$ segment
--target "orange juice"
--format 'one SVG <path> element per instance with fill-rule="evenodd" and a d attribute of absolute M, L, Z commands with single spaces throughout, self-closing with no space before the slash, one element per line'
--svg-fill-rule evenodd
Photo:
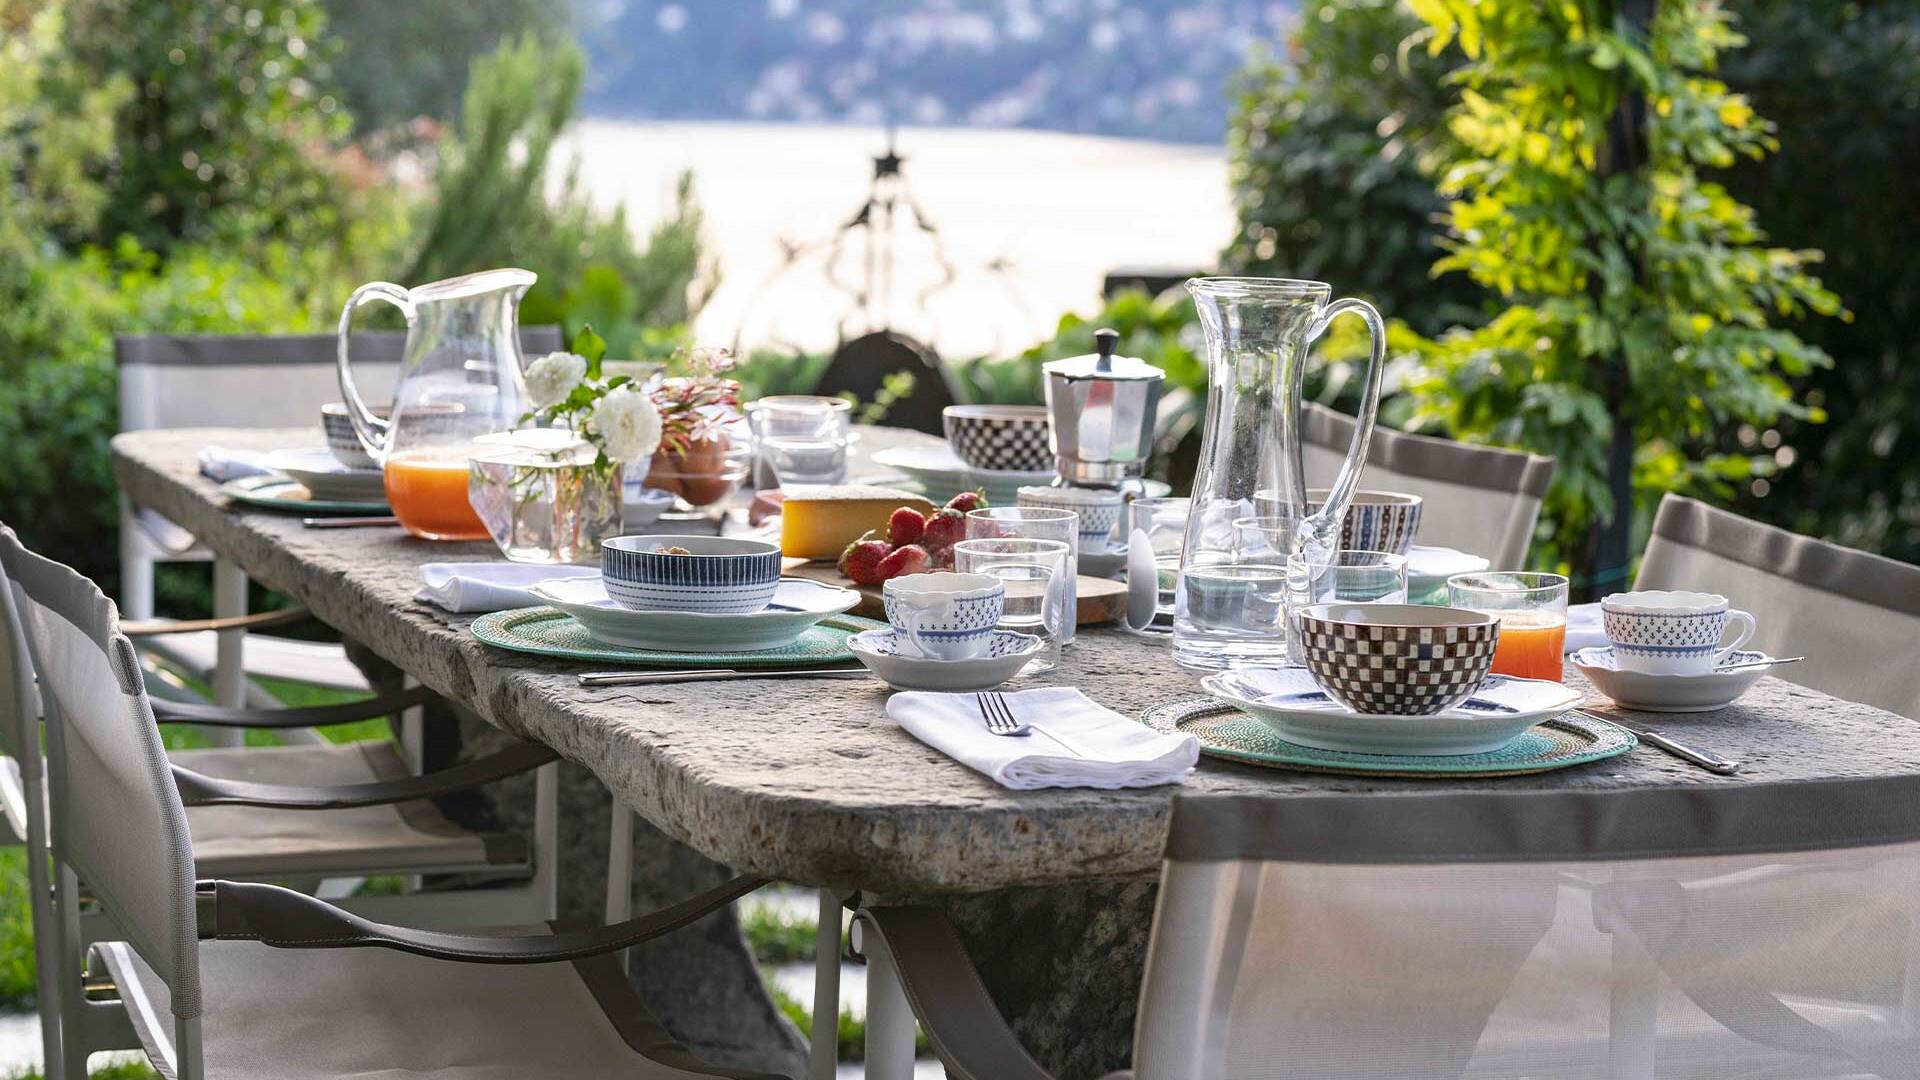
<path fill-rule="evenodd" d="M 438 540 L 489 540 L 488 532 L 469 503 L 469 464 L 465 453 L 442 451 L 407 451 L 388 458 L 384 468 L 384 486 L 390 506 L 404 528 L 414 536 Z"/>
<path fill-rule="evenodd" d="M 1500 634 L 1491 668 L 1491 672 L 1524 678 L 1563 681 L 1563 651 L 1566 628 L 1565 615 L 1556 612 L 1534 611 L 1499 612 Z"/>

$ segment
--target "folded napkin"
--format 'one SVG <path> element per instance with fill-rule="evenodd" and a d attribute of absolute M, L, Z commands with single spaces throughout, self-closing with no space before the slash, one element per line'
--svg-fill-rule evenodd
<path fill-rule="evenodd" d="M 217 445 L 204 447 L 198 454 L 199 471 L 205 476 L 217 482 L 224 483 L 231 480 L 272 472 L 265 463 L 267 455 L 261 452 L 225 448 Z"/>
<path fill-rule="evenodd" d="M 1028 737 L 995 736 L 986 729 L 976 694 L 897 692 L 887 702 L 888 715 L 914 737 L 1009 788 L 1023 790 L 1051 787 L 1130 788 L 1181 782 L 1197 762 L 1199 746 L 1193 735 L 1165 735 L 1100 705 L 1072 687 L 1045 687 L 1003 694 L 1014 716 L 1033 727 Z M 1048 735 L 1056 732 L 1072 749 Z"/>
<path fill-rule="evenodd" d="M 420 569 L 424 585 L 414 599 L 435 604 L 450 612 L 463 613 L 488 612 L 539 605 L 540 601 L 526 590 L 538 582 L 551 579 L 598 576 L 601 570 L 595 566 L 563 566 L 532 565 L 507 562 L 486 563 L 424 563 Z"/>
<path fill-rule="evenodd" d="M 1570 605 L 1568 609 L 1567 626 L 1564 649 L 1568 654 L 1585 648 L 1603 646 L 1609 644 L 1602 625 L 1601 604 L 1593 603 Z"/>

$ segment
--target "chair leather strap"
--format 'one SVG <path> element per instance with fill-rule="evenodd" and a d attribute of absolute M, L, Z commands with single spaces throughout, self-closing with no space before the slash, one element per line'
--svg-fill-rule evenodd
<path fill-rule="evenodd" d="M 863 929 L 863 952 L 885 949 L 892 959 L 911 1008 L 950 1077 L 956 1080 L 1054 1080 L 1020 1045 L 988 993 L 951 922 L 937 909 L 921 906 L 865 907 L 854 916 Z"/>
<path fill-rule="evenodd" d="M 498 781 L 559 760 L 559 754 L 542 744 L 523 742 L 486 756 L 423 775 L 367 783 L 339 785 L 292 785 L 264 783 L 209 776 L 174 763 L 172 770 L 181 800 L 187 806 L 237 805 L 298 810 L 330 810 L 390 804 L 437 797 Z"/>
<path fill-rule="evenodd" d="M 163 723 L 188 723 L 226 727 L 270 728 L 319 727 L 391 715 L 408 708 L 437 700 L 438 695 L 428 687 L 420 686 L 368 699 L 332 705 L 290 708 L 258 709 L 237 708 L 198 703 L 152 700 L 151 704 L 157 721 Z"/>
<path fill-rule="evenodd" d="M 158 619 L 120 622 L 120 632 L 131 638 L 240 629 L 252 630 L 268 628 L 302 621 L 310 617 L 309 610 L 301 605 L 287 608 L 245 615 L 193 620 Z"/>
<path fill-rule="evenodd" d="M 345 911 L 319 899 L 273 885 L 220 880 L 199 882 L 195 904 L 201 939 L 254 940 L 276 948 L 387 948 L 436 959 L 487 964 L 521 964 L 572 961 L 618 951 L 684 927 L 766 884 L 768 879 L 743 874 L 661 910 L 616 924 L 547 935 L 510 937 L 425 930 L 377 923 Z"/>

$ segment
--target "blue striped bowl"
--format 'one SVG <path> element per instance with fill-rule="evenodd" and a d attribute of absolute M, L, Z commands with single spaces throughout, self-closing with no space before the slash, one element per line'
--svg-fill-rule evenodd
<path fill-rule="evenodd" d="M 671 535 L 637 535 L 612 538 L 602 543 L 603 580 L 608 596 L 623 607 L 645 611 L 666 610 L 723 614 L 753 613 L 768 607 L 780 579 L 781 554 L 778 545 L 767 542 L 707 536 Z M 680 547 L 692 554 L 665 554 L 665 548 Z"/>

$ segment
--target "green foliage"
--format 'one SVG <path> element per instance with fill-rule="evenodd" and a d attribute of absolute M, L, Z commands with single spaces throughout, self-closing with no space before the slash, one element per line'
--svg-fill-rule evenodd
<path fill-rule="evenodd" d="M 611 358 L 660 359 L 685 343 L 683 325 L 711 286 L 700 256 L 701 215 L 693 197 L 691 176 L 681 175 L 672 212 L 656 225 L 644 247 L 635 246 L 623 208 L 605 214 L 591 207 L 572 170 L 551 195 L 546 181 L 558 140 L 576 109 L 585 63 L 578 48 L 522 35 L 473 65 L 459 130 L 441 154 L 433 199 L 420 226 L 415 254 L 404 280 L 422 282 L 501 265 L 525 266 L 541 276 L 522 303 L 522 320 L 529 324 L 560 323 L 571 336 L 590 322 L 607 341 Z"/>
<path fill-rule="evenodd" d="M 1737 509 L 1796 529 L 1920 564 L 1920 341 L 1913 330 L 1920 322 L 1920 219 L 1912 210 L 1920 162 L 1920 7 L 1907 3 L 1842 0 L 1747 0 L 1739 10 L 1753 46 L 1725 56 L 1722 76 L 1774 122 L 1782 150 L 1761 161 L 1741 162 L 1728 175 L 1727 188 L 1754 208 L 1776 241 L 1791 246 L 1821 246 L 1829 255 L 1821 277 L 1855 311 L 1855 320 L 1810 320 L 1800 331 L 1838 361 L 1801 381 L 1807 404 L 1824 406 L 1832 422 L 1815 425 L 1784 418 L 1772 437 L 1766 429 L 1736 431 L 1735 441 L 1775 454 L 1780 470 L 1750 483 Z"/>
<path fill-rule="evenodd" d="M 0 849 L 0 1009 L 25 1011 L 37 1005 L 36 965 L 25 849 L 19 845 Z"/>
<path fill-rule="evenodd" d="M 543 0 L 461 0 L 457 3 L 386 3 L 367 0 L 324 0 L 329 34 L 341 43 L 332 71 L 338 95 L 353 116 L 357 130 L 364 133 L 405 123 L 421 116 L 445 121 L 458 114 L 471 59 L 493 52 L 502 40 L 524 32 L 555 40 L 567 30 L 568 6 Z"/>
<path fill-rule="evenodd" d="M 1284 59 L 1257 58 L 1237 80 L 1227 148 L 1239 229 L 1221 259 L 1231 273 L 1330 281 L 1340 294 L 1364 296 L 1386 313 L 1430 334 L 1460 322 L 1478 323 L 1479 292 L 1462 278 L 1430 279 L 1429 270 L 1440 254 L 1438 219 L 1445 208 L 1432 180 L 1453 148 L 1440 124 L 1450 99 L 1442 81 L 1455 62 L 1410 46 L 1422 36 L 1421 23 L 1395 0 L 1313 0 L 1303 5 Z"/>
<path fill-rule="evenodd" d="M 68 58 L 94 81 L 125 80 L 138 90 L 123 100 L 116 119 L 117 154 L 102 176 L 109 195 L 96 237 L 104 241 L 130 234 L 145 248 L 164 253 L 177 243 L 219 242 L 252 245 L 281 240 L 313 245 L 337 243 L 354 195 L 332 164 L 331 153 L 351 123 L 336 99 L 324 91 L 331 53 L 318 0 L 254 0 L 246 6 L 197 0 L 73 0 L 67 6 Z"/>
<path fill-rule="evenodd" d="M 108 196 L 93 176 L 109 158 L 113 147 L 115 113 L 134 92 L 123 75 L 95 81 L 62 60 L 63 8 L 27 0 L 0 0 L 0 115 L 6 122 L 0 125 L 0 286 L 12 291 L 21 287 L 19 277 L 49 239 L 91 233 Z"/>
<path fill-rule="evenodd" d="M 779 908 L 768 905 L 750 905 L 741 907 L 741 929 L 756 962 L 763 966 L 813 962 L 815 949 L 816 929 L 812 921 L 786 919 Z"/>
<path fill-rule="evenodd" d="M 157 1076 L 144 1061 L 123 1061 L 91 1070 L 89 1074 L 90 1080 L 157 1080 Z M 42 1074 L 36 1069 L 7 1074 L 7 1080 L 43 1080 Z"/>
<path fill-rule="evenodd" d="M 1772 323 L 1807 313 L 1840 314 L 1840 302 L 1809 273 L 1819 253 L 1767 247 L 1750 210 L 1701 173 L 1773 150 L 1772 128 L 1712 74 L 1719 53 L 1743 44 L 1718 4 L 1660 0 L 1650 28 L 1633 28 L 1599 1 L 1558 6 L 1422 0 L 1413 7 L 1436 31 L 1428 47 L 1437 52 L 1455 41 L 1468 60 L 1455 76 L 1461 100 L 1449 115 L 1448 131 L 1461 147 L 1439 186 L 1450 201 L 1448 251 L 1435 270 L 1460 272 L 1510 305 L 1485 326 L 1426 339 L 1399 332 L 1395 345 L 1417 352 L 1423 367 L 1406 383 L 1415 400 L 1414 422 L 1441 426 L 1458 438 L 1526 447 L 1559 459 L 1548 508 L 1561 558 L 1578 572 L 1624 573 L 1625 567 L 1594 567 L 1579 541 L 1618 511 L 1615 492 L 1629 491 L 1643 513 L 1666 490 L 1701 490 L 1726 496 L 1736 479 L 1772 471 L 1771 459 L 1721 448 L 1716 434 L 1735 425 L 1819 418 L 1818 411 L 1796 402 L 1788 381 L 1828 362 L 1825 353 Z M 1609 133 L 1617 112 L 1634 96 L 1645 98 L 1645 158 Z M 1610 469 L 1608 453 L 1617 435 L 1631 451 L 1631 476 Z"/>

